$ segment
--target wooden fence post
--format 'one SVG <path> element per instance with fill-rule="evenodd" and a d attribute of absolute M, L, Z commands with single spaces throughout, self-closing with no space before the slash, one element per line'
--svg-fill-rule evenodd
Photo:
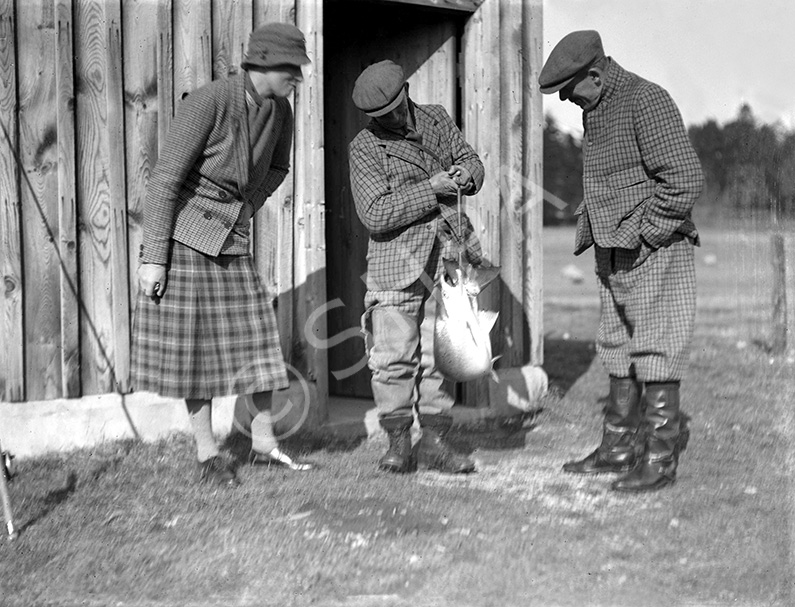
<path fill-rule="evenodd" d="M 774 354 L 795 354 L 795 248 L 792 236 L 782 232 L 778 229 L 773 232 L 771 245 L 773 269 L 773 324 L 771 348 Z"/>

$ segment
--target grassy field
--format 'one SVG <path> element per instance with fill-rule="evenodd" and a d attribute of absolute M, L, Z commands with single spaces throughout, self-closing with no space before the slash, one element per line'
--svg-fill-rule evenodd
<path fill-rule="evenodd" d="M 607 490 L 612 477 L 581 478 L 560 473 L 562 462 L 586 453 L 596 444 L 607 379 L 592 347 L 599 312 L 594 300 L 592 254 L 576 260 L 571 256 L 572 230 L 558 229 L 546 231 L 545 365 L 552 387 L 536 417 L 481 431 L 459 430 L 453 439 L 477 461 L 478 473 L 460 478 L 427 472 L 393 477 L 375 469 L 385 441 L 330 441 L 321 437 L 297 437 L 291 445 L 319 464 L 319 470 L 299 476 L 272 469 L 240 468 L 243 485 L 232 492 L 196 486 L 191 439 L 182 435 L 156 444 L 116 443 L 92 450 L 22 461 L 11 489 L 21 536 L 15 543 L 0 542 L 0 605 L 239 606 L 293 605 L 422 607 L 555 606 L 785 606 L 795 604 L 793 545 L 793 416 L 795 364 L 767 353 L 769 301 L 766 288 L 765 238 L 726 232 L 706 233 L 699 254 L 700 305 L 691 365 L 682 393 L 689 435 L 676 486 L 654 494 L 627 497 Z M 560 273 L 572 262 L 582 266 L 584 279 L 576 284 Z M 246 445 L 232 440 L 229 451 L 240 454 Z"/>

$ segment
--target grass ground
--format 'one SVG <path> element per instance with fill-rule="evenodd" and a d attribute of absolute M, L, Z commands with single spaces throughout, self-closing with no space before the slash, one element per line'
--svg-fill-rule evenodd
<path fill-rule="evenodd" d="M 552 606 L 793 605 L 793 415 L 795 364 L 768 354 L 764 263 L 741 251 L 740 235 L 724 232 L 707 237 L 699 255 L 699 284 L 709 285 L 698 318 L 691 365 L 682 393 L 689 434 L 676 486 L 651 495 L 625 496 L 608 491 L 610 477 L 581 478 L 560 473 L 562 461 L 588 453 L 598 438 L 601 398 L 608 384 L 592 346 L 599 312 L 588 292 L 592 269 L 586 260 L 570 258 L 571 230 L 559 229 L 546 234 L 546 367 L 552 387 L 535 418 L 486 430 L 456 432 L 454 441 L 477 461 L 477 474 L 452 478 L 428 472 L 392 477 L 375 469 L 384 441 L 335 441 L 306 436 L 291 443 L 319 465 L 319 470 L 301 476 L 270 469 L 241 468 L 242 486 L 233 491 L 196 486 L 191 440 L 184 435 L 154 444 L 114 443 L 96 449 L 22 461 L 11 487 L 20 539 L 0 544 L 0 604 L 5 605 L 187 606 L 244 605 L 461 606 Z M 570 263 L 584 264 L 585 281 L 575 284 L 560 276 L 559 269 Z M 734 257 L 741 257 L 752 272 L 739 271 Z M 233 440 L 230 451 L 239 453 L 245 446 Z"/>

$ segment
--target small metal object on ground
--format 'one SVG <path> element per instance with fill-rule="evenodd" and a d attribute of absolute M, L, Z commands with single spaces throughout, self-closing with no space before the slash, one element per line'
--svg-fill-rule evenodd
<path fill-rule="evenodd" d="M 11 456 L 3 452 L 0 446 L 0 453 L 2 457 L 0 461 L 0 499 L 2 503 L 4 514 L 4 518 L 8 537 L 11 541 L 18 537 L 18 533 L 14 526 L 11 506 L 10 495 L 8 488 L 8 480 L 11 474 L 9 467 L 11 460 Z"/>

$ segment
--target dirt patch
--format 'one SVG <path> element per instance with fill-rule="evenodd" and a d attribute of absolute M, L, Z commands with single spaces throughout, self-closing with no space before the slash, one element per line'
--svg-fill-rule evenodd
<path fill-rule="evenodd" d="M 367 546 L 376 539 L 413 535 L 443 533 L 447 530 L 447 520 L 443 517 L 425 510 L 407 506 L 405 502 L 392 501 L 370 496 L 361 498 L 341 499 L 332 499 L 321 503 L 316 501 L 305 502 L 283 519 L 304 526 L 304 536 L 308 539 L 325 539 L 332 535 L 342 538 L 345 543 L 354 548 Z"/>

